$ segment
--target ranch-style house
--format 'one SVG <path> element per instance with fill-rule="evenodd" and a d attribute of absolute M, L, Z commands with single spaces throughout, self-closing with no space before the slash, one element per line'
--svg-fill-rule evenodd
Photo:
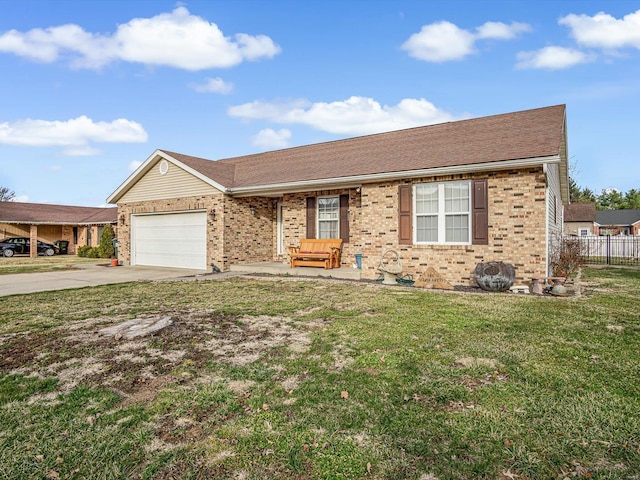
<path fill-rule="evenodd" d="M 377 279 L 381 255 L 390 248 L 399 253 L 405 272 L 418 277 L 431 267 L 451 285 L 474 285 L 474 269 L 479 262 L 502 261 L 515 265 L 517 281 L 528 282 L 531 278 L 549 276 L 550 246 L 562 231 L 564 205 L 569 203 L 566 110 L 564 104 L 548 107 L 419 127 L 214 161 L 158 149 L 107 198 L 118 210 L 119 259 L 123 264 L 164 266 L 208 270 L 227 270 L 233 265 L 261 262 L 289 263 L 288 248 L 307 238 L 342 238 L 340 266 L 353 268 L 355 254 L 362 254 L 361 279 Z"/>

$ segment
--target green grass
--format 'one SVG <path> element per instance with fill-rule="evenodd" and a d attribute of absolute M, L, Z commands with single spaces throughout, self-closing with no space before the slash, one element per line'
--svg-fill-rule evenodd
<path fill-rule="evenodd" d="M 100 263 L 100 259 L 93 259 L 78 257 L 74 255 L 64 255 L 48 257 L 46 256 L 39 256 L 35 258 L 24 256 L 4 257 L 0 255 L 0 275 L 57 271 L 73 269 L 75 264 L 90 263 Z M 109 261 L 103 259 L 102 263 Z"/>
<path fill-rule="evenodd" d="M 609 268 L 584 270 L 579 297 L 558 298 L 519 295 L 446 293 L 354 283 L 268 279 L 127 284 L 7 297 L 0 305 L 0 478 L 147 478 L 283 478 L 306 479 L 376 478 L 380 479 L 571 478 L 634 479 L 640 470 L 640 271 Z M 112 340 L 98 334 L 101 328 L 127 319 L 170 314 L 175 325 L 138 341 Z"/>

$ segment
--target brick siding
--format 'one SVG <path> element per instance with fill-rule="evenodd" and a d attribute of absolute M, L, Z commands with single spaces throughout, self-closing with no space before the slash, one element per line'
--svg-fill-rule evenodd
<path fill-rule="evenodd" d="M 227 270 L 230 264 L 268 261 L 272 261 L 274 256 L 273 250 L 275 243 L 273 239 L 275 228 L 275 200 L 260 198 L 236 199 L 221 194 L 215 195 L 207 195 L 196 197 L 157 200 L 118 204 L 118 217 L 123 219 L 124 223 L 118 225 L 119 260 L 126 264 L 131 263 L 131 215 L 154 213 L 178 213 L 193 210 L 207 210 L 207 265 L 214 265 L 222 270 Z M 251 214 L 250 206 L 253 206 L 255 214 Z"/>
<path fill-rule="evenodd" d="M 300 239 L 305 237 L 306 206 L 305 197 L 349 193 L 350 242 L 343 247 L 342 266 L 351 266 L 355 261 L 354 253 L 363 253 L 363 278 L 373 279 L 379 276 L 378 268 L 380 259 L 386 249 L 399 251 L 405 272 L 417 277 L 431 266 L 452 284 L 465 285 L 474 285 L 473 272 L 477 263 L 484 261 L 503 261 L 514 264 L 518 281 L 527 282 L 533 277 L 546 276 L 545 179 L 542 169 L 528 169 L 473 175 L 460 175 L 440 177 L 428 177 L 412 180 L 412 184 L 421 183 L 488 178 L 489 218 L 489 245 L 398 245 L 398 185 L 405 182 L 391 182 L 363 185 L 360 190 L 336 190 L 285 195 L 283 201 L 284 245 L 298 245 Z M 285 261 L 287 256 L 283 255 L 280 259 Z"/>
<path fill-rule="evenodd" d="M 299 240 L 306 237 L 306 197 L 349 194 L 350 241 L 344 244 L 341 261 L 342 265 L 350 267 L 355 263 L 355 253 L 363 253 L 363 278 L 373 279 L 378 277 L 377 269 L 382 253 L 389 248 L 400 252 L 405 272 L 418 276 L 431 266 L 452 284 L 474 285 L 473 272 L 478 262 L 485 261 L 505 261 L 513 264 L 516 269 L 517 282 L 528 282 L 530 277 L 546 276 L 546 196 L 545 176 L 541 167 L 481 174 L 454 175 L 413 179 L 411 184 L 488 178 L 489 245 L 398 245 L 398 185 L 405 182 L 398 181 L 363 185 L 359 188 L 315 191 L 285 195 L 279 199 L 261 197 L 235 198 L 221 194 L 175 199 L 118 204 L 118 215 L 124 219 L 124 224 L 118 224 L 119 256 L 124 263 L 130 263 L 130 215 L 143 213 L 178 212 L 199 209 L 207 210 L 207 261 L 226 271 L 231 264 L 271 261 L 288 262 L 287 246 L 299 244 Z M 276 208 L 278 200 L 282 201 L 283 231 L 283 254 L 278 256 L 276 243 L 277 233 Z"/>

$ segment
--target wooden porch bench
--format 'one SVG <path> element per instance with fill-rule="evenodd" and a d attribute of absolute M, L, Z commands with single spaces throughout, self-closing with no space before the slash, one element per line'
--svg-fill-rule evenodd
<path fill-rule="evenodd" d="M 290 263 L 291 268 L 298 266 L 324 267 L 325 269 L 338 268 L 340 265 L 340 256 L 342 239 L 301 239 L 299 247 L 289 247 Z"/>

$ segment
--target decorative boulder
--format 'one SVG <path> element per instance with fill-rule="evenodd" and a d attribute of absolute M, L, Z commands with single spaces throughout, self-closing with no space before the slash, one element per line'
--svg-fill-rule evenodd
<path fill-rule="evenodd" d="M 498 292 L 508 290 L 513 284 L 515 280 L 515 269 L 512 264 L 501 262 L 480 262 L 475 269 L 475 276 L 477 284 L 484 290 Z"/>

